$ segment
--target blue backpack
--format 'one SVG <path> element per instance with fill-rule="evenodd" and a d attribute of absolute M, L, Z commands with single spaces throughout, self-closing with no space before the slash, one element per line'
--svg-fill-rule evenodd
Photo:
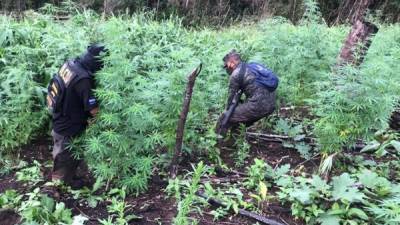
<path fill-rule="evenodd" d="M 247 63 L 247 67 L 250 71 L 252 73 L 256 76 L 256 83 L 266 88 L 271 92 L 275 91 L 278 86 L 279 82 L 278 78 L 274 72 L 267 68 L 263 65 L 258 63 L 252 62 L 251 63 Z"/>

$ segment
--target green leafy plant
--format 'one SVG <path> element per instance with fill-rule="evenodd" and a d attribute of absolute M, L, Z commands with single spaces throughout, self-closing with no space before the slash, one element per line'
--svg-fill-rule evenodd
<path fill-rule="evenodd" d="M 193 167 L 193 171 L 192 178 L 189 183 L 189 185 L 186 194 L 185 194 L 183 199 L 181 199 L 178 203 L 178 213 L 174 219 L 172 224 L 181 225 L 196 224 L 196 221 L 194 219 L 190 219 L 189 220 L 188 215 L 193 209 L 193 204 L 196 198 L 196 193 L 198 190 L 200 186 L 199 182 L 200 182 L 201 177 L 205 174 L 207 170 L 202 161 L 195 167 Z"/>
<path fill-rule="evenodd" d="M 381 224 L 390 225 L 398 224 L 400 221 L 400 213 L 399 209 L 400 199 L 398 195 L 384 200 L 380 200 L 377 204 L 373 204 L 366 209 L 370 212 L 371 212 L 376 219 L 377 223 Z"/>
<path fill-rule="evenodd" d="M 20 204 L 23 197 L 23 195 L 20 195 L 16 190 L 10 189 L 11 190 L 7 190 L 3 193 L 0 193 L 0 208 L 16 208 Z"/>
<path fill-rule="evenodd" d="M 388 27 L 382 26 L 375 38 L 362 65 L 357 68 L 349 66 L 342 67 L 336 72 L 332 72 L 329 76 L 329 81 L 320 83 L 320 91 L 318 91 L 318 98 L 315 99 L 315 112 L 320 118 L 317 122 L 314 131 L 324 152 L 340 152 L 343 146 L 352 146 L 360 139 L 371 140 L 375 131 L 380 130 L 385 130 L 388 126 L 387 122 L 399 101 L 398 86 L 398 77 L 394 71 L 399 70 L 399 64 L 392 57 L 399 54 L 398 37 L 400 30 L 396 28 L 388 33 Z"/>
<path fill-rule="evenodd" d="M 220 188 L 214 189 L 209 182 L 204 185 L 204 190 L 207 196 L 217 200 L 224 204 L 224 206 L 219 207 L 216 209 L 211 211 L 211 213 L 214 217 L 214 221 L 224 217 L 232 210 L 236 213 L 238 213 L 240 208 L 244 208 L 244 209 L 253 207 L 252 204 L 244 200 L 244 196 L 241 190 L 236 187 Z"/>
<path fill-rule="evenodd" d="M 235 165 L 236 167 L 240 167 L 244 165 L 245 164 L 245 160 L 249 157 L 249 153 L 250 151 L 251 145 L 247 142 L 245 132 L 246 134 L 246 127 L 242 125 L 239 129 L 239 134 L 232 134 L 236 137 L 235 140 L 235 148 L 237 149 L 235 153 Z"/>
<path fill-rule="evenodd" d="M 27 162 L 22 160 L 17 160 L 11 157 L 11 158 L 6 156 L 5 158 L 0 159 L 0 167 L 1 165 L 0 171 L 0 175 L 7 175 L 11 173 L 12 171 L 17 170 L 23 168 L 27 166 Z"/>
<path fill-rule="evenodd" d="M 310 178 L 284 176 L 275 181 L 279 188 L 278 196 L 281 200 L 291 202 L 292 214 L 297 217 L 302 218 L 309 224 L 314 224 L 318 223 L 325 224 L 355 224 L 376 223 L 380 220 L 371 215 L 371 211 L 378 210 L 380 204 L 382 204 L 382 198 L 386 199 L 390 202 L 395 199 L 399 190 L 397 184 L 392 183 L 384 177 L 380 176 L 376 173 L 365 169 L 351 175 L 346 173 L 333 177 L 330 183 L 315 175 Z M 386 216 L 394 215 L 395 211 L 390 212 L 390 205 Z M 381 213 L 386 209 L 383 206 Z"/>
<path fill-rule="evenodd" d="M 247 175 L 248 177 L 246 178 L 245 185 L 249 188 L 254 188 L 258 186 L 261 181 L 262 183 L 265 179 L 267 172 L 267 168 L 270 172 L 272 169 L 264 160 L 255 158 L 254 160 L 254 164 L 250 166 L 247 170 Z"/>
<path fill-rule="evenodd" d="M 398 133 L 393 132 L 379 131 L 375 133 L 374 138 L 375 140 L 371 142 L 362 149 L 361 152 L 367 152 L 374 151 L 377 156 L 378 154 L 378 157 L 381 157 L 387 154 L 390 147 L 395 149 L 397 153 L 400 153 L 400 142 L 398 141 L 399 137 Z"/>
<path fill-rule="evenodd" d="M 41 181 L 43 181 L 43 175 L 41 169 L 41 165 L 38 161 L 34 160 L 33 163 L 33 165 L 29 167 L 26 167 L 20 170 L 15 174 L 18 181 L 28 182 L 31 184 L 35 184 Z"/>
<path fill-rule="evenodd" d="M 97 14 L 91 11 L 78 12 L 69 6 L 70 19 L 61 23 L 52 19 L 59 9 L 47 7 L 41 13 L 29 14 L 21 21 L 1 15 L 0 37 L 0 155 L 16 153 L 17 149 L 40 133 L 48 131 L 46 124 L 49 120 L 44 103 L 45 88 L 50 77 L 66 59 L 79 55 L 88 43 L 96 41 L 104 43 L 111 52 L 105 59 L 105 68 L 96 75 L 96 95 L 100 104 L 100 113 L 94 122 L 72 150 L 78 155 L 84 156 L 96 176 L 106 178 L 111 187 L 126 187 L 126 191 L 138 194 L 146 190 L 148 181 L 161 154 L 167 159 L 173 148 L 177 118 L 181 108 L 187 72 L 201 60 L 205 66 L 202 75 L 198 77 L 186 126 L 183 150 L 188 154 L 200 152 L 218 162 L 218 152 L 215 148 L 214 124 L 222 110 L 227 93 L 228 77 L 221 67 L 221 59 L 230 49 L 235 48 L 242 53 L 243 59 L 264 63 L 280 76 L 280 85 L 277 92 L 279 106 L 308 106 L 316 119 L 311 133 L 316 136 L 323 155 L 331 155 L 341 151 L 342 146 L 352 146 L 358 139 L 371 140 L 374 132 L 386 128 L 389 116 L 399 101 L 399 65 L 398 61 L 400 29 L 397 25 L 380 25 L 380 31 L 374 39 L 363 64 L 359 68 L 343 67 L 336 74 L 331 71 L 349 26 L 329 27 L 320 21 L 319 11 L 315 1 L 305 1 L 306 11 L 303 22 L 296 26 L 285 20 L 276 18 L 261 21 L 252 25 L 237 25 L 220 30 L 204 29 L 188 29 L 182 26 L 182 20 L 174 17 L 156 20 L 153 14 L 140 13 L 130 16 L 111 16 L 104 20 Z M 300 124 L 292 123 L 289 129 L 282 124 L 281 132 L 300 137 L 293 145 L 305 158 L 309 158 L 311 150 L 301 139 Z M 242 141 L 238 147 L 239 153 L 236 161 L 242 166 L 248 155 L 249 145 Z M 283 175 L 278 179 L 281 184 L 289 181 L 288 176 Z M 328 157 L 328 162 L 332 162 L 334 157 Z M 325 168 L 329 168 L 333 163 L 327 163 Z M 254 181 L 254 189 L 260 184 Z"/>
<path fill-rule="evenodd" d="M 71 210 L 66 208 L 63 202 L 60 203 L 56 202 L 51 198 L 45 195 L 39 193 L 40 189 L 36 188 L 33 192 L 27 194 L 28 198 L 26 201 L 22 202 L 21 206 L 18 209 L 22 217 L 24 224 L 34 223 L 41 224 L 47 224 L 51 225 L 62 224 L 71 224 L 73 220 Z"/>
<path fill-rule="evenodd" d="M 304 141 L 304 140 L 306 136 L 304 133 L 304 128 L 302 124 L 297 124 L 291 121 L 280 118 L 277 122 L 274 128 L 275 132 L 286 135 L 291 139 L 283 141 L 283 146 L 288 148 L 292 148 L 296 149 L 303 158 L 307 159 L 307 160 L 311 158 L 312 154 L 312 150 L 311 146 Z"/>
<path fill-rule="evenodd" d="M 74 199 L 78 199 L 86 201 L 91 208 L 96 208 L 99 202 L 100 202 L 104 201 L 106 196 L 104 194 L 100 195 L 97 195 L 96 193 L 104 184 L 103 180 L 102 178 L 98 178 L 92 188 L 92 189 L 85 187 L 83 189 L 77 190 L 71 190 Z"/>
<path fill-rule="evenodd" d="M 45 88 L 49 79 L 51 74 L 57 71 L 57 69 L 67 57 L 70 57 L 85 46 L 88 41 L 83 34 L 85 33 L 83 29 L 76 30 L 66 24 L 66 26 L 61 26 L 55 23 L 47 16 L 39 14 L 33 17 L 27 17 L 22 21 L 17 21 L 10 17 L 0 16 L 0 103 L 0 155 L 4 154 L 15 153 L 14 149 L 26 143 L 33 138 L 38 135 L 45 125 L 49 118 L 45 105 Z"/>
<path fill-rule="evenodd" d="M 125 188 L 120 189 L 116 188 L 109 191 L 108 196 L 111 197 L 111 204 L 107 206 L 108 213 L 111 214 L 107 219 L 99 219 L 100 224 L 106 225 L 113 224 L 122 225 L 126 225 L 130 223 L 133 219 L 138 219 L 142 217 L 140 217 L 135 215 L 131 212 L 129 212 L 131 205 L 127 204 L 125 201 L 126 196 L 126 192 Z"/>

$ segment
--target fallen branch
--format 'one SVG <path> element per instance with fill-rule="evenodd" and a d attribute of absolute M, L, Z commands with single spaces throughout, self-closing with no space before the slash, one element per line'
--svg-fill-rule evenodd
<path fill-rule="evenodd" d="M 200 183 L 204 184 L 208 182 L 214 184 L 231 183 L 237 183 L 244 182 L 242 181 L 247 178 L 242 177 L 223 177 L 221 178 L 205 178 L 200 180 Z"/>
<path fill-rule="evenodd" d="M 238 214 L 249 218 L 254 219 L 264 224 L 273 225 L 284 225 L 284 224 L 255 213 L 243 209 L 239 209 Z M 220 207 L 226 207 L 226 204 L 223 203 L 213 198 L 209 198 L 205 193 L 201 192 L 197 192 L 196 194 L 201 197 L 207 200 L 209 204 Z"/>
<path fill-rule="evenodd" d="M 293 138 L 286 135 L 267 134 L 262 133 L 246 132 L 247 137 L 254 138 L 258 138 L 258 139 L 266 141 L 271 142 L 283 143 L 285 141 L 292 140 Z M 306 141 L 309 145 L 314 146 L 316 146 L 315 141 L 315 139 L 310 137 L 305 137 L 298 141 Z"/>
<path fill-rule="evenodd" d="M 313 160 L 319 156 L 320 156 L 320 153 L 318 153 L 314 155 L 310 158 L 296 165 L 297 166 L 293 169 L 295 170 L 302 165 L 303 165 L 308 162 Z"/>
<path fill-rule="evenodd" d="M 252 138 L 257 138 L 257 139 L 269 142 L 273 142 L 282 143 L 285 141 L 294 141 L 296 142 L 293 138 L 286 135 L 266 134 L 262 133 L 246 132 L 247 137 Z M 300 140 L 297 141 L 304 141 L 309 145 L 315 147 L 317 146 L 317 141 L 315 138 L 311 137 L 305 137 Z M 357 143 L 352 149 L 356 150 L 360 150 L 366 146 L 366 144 L 364 143 Z"/>
<path fill-rule="evenodd" d="M 176 139 L 175 150 L 172 161 L 171 160 L 170 171 L 170 176 L 171 178 L 175 178 L 177 174 L 178 168 L 178 159 L 180 158 L 181 154 L 182 144 L 183 142 L 184 128 L 189 110 L 190 103 L 196 78 L 199 74 L 202 68 L 202 64 L 199 65 L 199 66 L 192 71 L 188 77 L 188 82 L 186 87 L 182 109 L 178 123 L 176 133 Z"/>

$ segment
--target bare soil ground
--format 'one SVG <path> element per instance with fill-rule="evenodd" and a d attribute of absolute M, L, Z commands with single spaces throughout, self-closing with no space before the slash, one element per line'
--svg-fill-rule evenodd
<path fill-rule="evenodd" d="M 128 196 L 126 200 L 127 204 L 131 205 L 130 211 L 136 215 L 143 218 L 135 220 L 130 224 L 141 225 L 164 224 L 170 224 L 177 212 L 176 202 L 172 199 L 167 197 L 164 191 L 167 182 L 161 182 L 154 178 L 149 185 L 148 191 L 138 196 Z M 254 142 L 251 149 L 250 156 L 245 164 L 248 165 L 252 164 L 254 158 L 261 158 L 265 160 L 273 167 L 289 163 L 293 169 L 297 167 L 298 171 L 307 170 L 311 170 L 316 167 L 316 162 L 312 161 L 306 161 L 300 157 L 298 153 L 294 150 L 284 148 L 278 143 L 270 143 Z M 99 202 L 96 208 L 91 208 L 82 201 L 77 200 L 69 193 L 60 192 L 60 196 L 51 196 L 56 199 L 65 203 L 67 207 L 72 209 L 73 214 L 76 215 L 82 214 L 90 219 L 86 224 L 92 225 L 101 223 L 97 219 L 105 219 L 108 217 L 107 208 L 108 202 Z M 51 141 L 49 137 L 41 138 L 22 148 L 20 152 L 20 157 L 24 160 L 30 163 L 36 160 L 43 165 L 51 161 Z M 304 224 L 302 221 L 296 220 L 291 216 L 289 205 L 282 205 L 278 202 L 272 201 L 262 207 L 263 211 L 259 214 L 289 225 Z M 51 167 L 43 167 L 42 170 L 45 180 L 33 187 L 16 180 L 15 171 L 5 176 L 0 177 L 0 193 L 8 189 L 14 189 L 21 193 L 25 193 L 31 191 L 36 187 L 41 186 L 50 179 Z M 214 221 L 210 212 L 213 208 L 211 207 L 203 211 L 202 215 L 195 213 L 191 215 L 198 220 L 200 224 L 218 224 L 222 225 L 237 224 L 256 224 L 257 221 L 237 215 L 228 215 L 226 218 Z M 225 174 L 224 179 L 230 179 L 232 183 L 241 182 L 245 172 L 245 168 L 238 168 L 236 172 Z M 181 168 L 190 168 L 189 162 L 183 162 Z M 209 178 L 211 182 L 220 178 L 215 176 Z M 233 163 L 229 161 L 229 157 L 225 157 L 228 165 Z"/>

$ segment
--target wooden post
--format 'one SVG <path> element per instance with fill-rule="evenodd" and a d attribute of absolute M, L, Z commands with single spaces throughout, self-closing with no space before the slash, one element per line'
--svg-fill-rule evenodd
<path fill-rule="evenodd" d="M 188 77 L 188 81 L 185 92 L 182 110 L 180 114 L 176 132 L 176 138 L 175 151 L 171 162 L 170 169 L 170 176 L 171 178 L 175 178 L 177 174 L 178 168 L 178 161 L 181 155 L 182 144 L 183 142 L 184 128 L 189 110 L 191 98 L 192 97 L 193 89 L 195 82 L 196 79 L 200 72 L 202 68 L 202 64 L 199 65 L 199 66 L 192 71 Z"/>
<path fill-rule="evenodd" d="M 361 64 L 364 58 L 371 43 L 372 36 L 378 32 L 378 28 L 374 24 L 360 20 L 357 20 L 354 24 L 340 52 L 338 60 L 338 65 L 340 66 L 346 64 L 352 64 L 357 66 Z"/>
<path fill-rule="evenodd" d="M 394 129 L 392 130 L 400 131 L 400 107 L 398 107 L 396 108 L 398 109 L 393 112 L 391 117 L 389 121 L 390 128 Z"/>
<path fill-rule="evenodd" d="M 353 25 L 351 30 L 340 52 L 338 59 L 337 66 L 339 66 L 347 64 L 351 64 L 357 66 L 361 64 L 364 58 L 371 43 L 371 39 L 378 31 L 377 26 L 364 20 L 365 15 L 368 8 L 371 4 L 373 0 L 356 0 L 355 2 L 352 0 L 347 0 L 342 3 L 344 5 L 340 12 L 337 20 L 340 20 L 341 14 L 345 9 L 349 10 L 347 17 Z"/>
<path fill-rule="evenodd" d="M 337 24 L 349 22 L 353 25 L 357 20 L 361 20 L 364 16 L 369 6 L 372 4 L 373 0 L 343 0 L 345 1 L 341 1 L 341 3 L 338 9 L 338 13 L 335 21 L 334 24 Z"/>

